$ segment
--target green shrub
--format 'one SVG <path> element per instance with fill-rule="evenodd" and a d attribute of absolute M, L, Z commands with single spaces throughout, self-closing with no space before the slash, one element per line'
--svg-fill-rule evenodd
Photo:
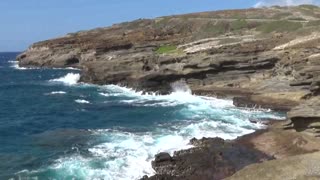
<path fill-rule="evenodd" d="M 173 45 L 164 45 L 160 47 L 156 50 L 156 53 L 161 54 L 168 53 L 172 53 L 177 52 L 177 47 Z"/>
<path fill-rule="evenodd" d="M 257 30 L 262 32 L 262 33 L 279 32 L 290 32 L 295 31 L 301 28 L 302 28 L 302 24 L 299 22 L 292 22 L 284 20 L 280 21 L 276 21 L 265 23 L 257 27 Z"/>

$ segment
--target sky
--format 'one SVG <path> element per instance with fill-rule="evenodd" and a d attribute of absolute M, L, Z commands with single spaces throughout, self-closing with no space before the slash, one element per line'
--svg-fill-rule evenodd
<path fill-rule="evenodd" d="M 75 32 L 81 30 L 86 30 L 98 27 L 105 27 L 116 23 L 133 20 L 141 18 L 153 18 L 161 16 L 186 13 L 228 9 L 236 9 L 275 5 L 320 4 L 320 0 L 156 0 L 66 0 L 0 0 L 0 52 L 11 51 L 22 51 L 35 42 L 61 36 L 71 32 Z"/>

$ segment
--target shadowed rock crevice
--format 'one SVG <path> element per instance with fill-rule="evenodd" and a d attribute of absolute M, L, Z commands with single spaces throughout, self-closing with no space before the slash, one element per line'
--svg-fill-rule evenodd
<path fill-rule="evenodd" d="M 79 63 L 80 62 L 78 58 L 74 57 L 75 58 L 67 59 L 65 65 L 66 66 L 71 66 Z"/>

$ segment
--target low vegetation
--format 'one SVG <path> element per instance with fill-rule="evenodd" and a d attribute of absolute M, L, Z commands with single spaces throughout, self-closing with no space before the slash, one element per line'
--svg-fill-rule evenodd
<path fill-rule="evenodd" d="M 314 10 L 315 9 L 319 9 L 319 7 L 315 5 L 307 4 L 303 4 L 305 5 L 301 5 L 297 7 L 308 9 Z"/>
<path fill-rule="evenodd" d="M 238 30 L 246 28 L 248 28 L 248 22 L 246 20 L 242 19 L 239 19 L 230 23 L 230 29 L 231 31 Z"/>
<path fill-rule="evenodd" d="M 316 20 L 314 21 L 310 21 L 305 25 L 308 26 L 320 26 L 320 20 Z"/>
<path fill-rule="evenodd" d="M 209 35 L 218 35 L 223 34 L 227 32 L 229 27 L 229 24 L 225 22 L 220 21 L 216 23 L 209 23 L 203 27 L 203 32 L 208 34 Z"/>
<path fill-rule="evenodd" d="M 280 20 L 287 17 L 292 15 L 292 13 L 288 12 L 279 12 L 281 13 L 277 13 L 271 17 L 273 18 L 271 19 L 275 19 Z"/>
<path fill-rule="evenodd" d="M 263 33 L 280 32 L 292 32 L 297 30 L 303 27 L 301 22 L 292 22 L 284 20 L 280 20 L 282 21 L 276 21 L 265 23 L 257 27 L 257 30 L 262 32 Z"/>
<path fill-rule="evenodd" d="M 160 46 L 156 51 L 156 53 L 161 54 L 177 53 L 179 53 L 181 50 L 178 49 L 177 46 L 173 45 L 162 45 L 164 46 Z"/>
<path fill-rule="evenodd" d="M 298 6 L 297 9 L 299 11 L 303 14 L 309 16 L 313 17 L 320 18 L 320 8 L 318 6 L 310 5 L 300 5 L 302 6 Z"/>

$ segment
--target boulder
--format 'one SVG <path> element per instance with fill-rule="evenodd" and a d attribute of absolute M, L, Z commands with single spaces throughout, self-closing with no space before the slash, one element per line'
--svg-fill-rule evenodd
<path fill-rule="evenodd" d="M 172 159 L 169 153 L 161 152 L 163 153 L 160 153 L 156 155 L 155 156 L 155 162 L 158 163 L 167 161 L 171 161 Z"/>

